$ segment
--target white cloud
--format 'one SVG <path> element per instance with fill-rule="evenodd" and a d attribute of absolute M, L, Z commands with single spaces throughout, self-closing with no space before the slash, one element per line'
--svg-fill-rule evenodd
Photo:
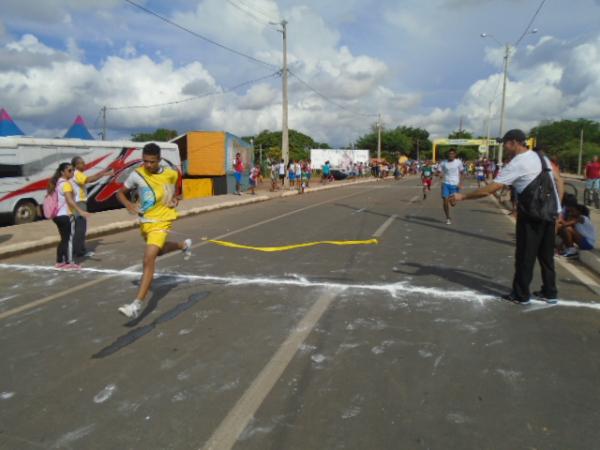
<path fill-rule="evenodd" d="M 3 0 L 2 7 L 3 15 L 17 17 L 32 21 L 47 22 L 63 22 L 70 23 L 70 16 L 69 11 L 74 10 L 82 10 L 112 8 L 119 3 L 119 0 L 46 0 L 42 1 L 20 0 Z"/>
<path fill-rule="evenodd" d="M 520 14 L 524 19 L 532 13 L 529 2 L 510 0 L 500 2 L 467 0 L 383 1 L 376 6 L 368 0 L 302 0 L 237 0 L 238 5 L 254 12 L 250 15 L 222 0 L 181 0 L 160 6 L 164 15 L 212 39 L 279 66 L 282 58 L 281 34 L 265 22 L 285 17 L 287 21 L 290 70 L 344 108 L 333 105 L 290 76 L 290 126 L 333 144 L 346 144 L 368 130 L 375 118 L 352 113 L 382 114 L 387 125 L 409 124 L 427 127 L 433 135 L 444 135 L 456 128 L 462 116 L 466 127 L 483 134 L 490 100 L 494 98 L 492 132 L 497 133 L 500 98 L 503 48 L 478 37 L 481 31 L 495 32 L 499 39 L 520 33 L 523 24 L 505 20 L 508 15 Z M 17 116 L 49 132 L 69 124 L 76 111 L 94 119 L 100 107 L 160 103 L 213 92 L 270 73 L 267 69 L 187 35 L 117 0 L 50 0 L 46 2 L 7 0 L 3 3 L 3 20 L 16 40 L 7 34 L 0 49 L 0 103 Z M 536 43 L 531 36 L 511 58 L 507 105 L 507 126 L 529 127 L 544 119 L 583 116 L 600 119 L 600 38 L 581 34 L 572 42 L 560 34 L 565 26 L 580 26 L 590 14 L 571 14 L 569 24 L 563 22 L 565 6 L 550 2 L 539 18 L 557 20 L 557 32 L 546 30 Z M 227 94 L 160 108 L 109 111 L 109 125 L 115 133 L 128 134 L 143 128 L 167 126 L 183 130 L 200 127 L 229 130 L 238 134 L 251 134 L 266 128 L 279 129 L 281 118 L 280 78 Z M 590 7 L 600 0 L 580 0 Z M 483 29 L 502 23 L 503 29 Z"/>

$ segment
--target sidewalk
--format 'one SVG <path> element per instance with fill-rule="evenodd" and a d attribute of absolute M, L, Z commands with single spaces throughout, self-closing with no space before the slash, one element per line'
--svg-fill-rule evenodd
<path fill-rule="evenodd" d="M 42 220 L 29 224 L 17 225 L 0 228 L 0 259 L 15 255 L 36 251 L 40 249 L 56 246 L 60 240 L 56 226 L 52 221 Z M 257 190 L 257 195 L 245 195 L 239 196 L 231 194 L 181 201 L 178 209 L 180 217 L 195 215 L 217 210 L 266 201 L 277 198 L 299 195 L 297 191 L 282 191 L 270 192 L 264 189 L 268 182 L 266 179 L 261 188 Z M 125 209 L 119 209 L 93 214 L 88 221 L 87 237 L 94 237 L 114 233 L 129 229 L 136 228 L 138 224 L 137 218 L 132 215 Z M 323 190 L 339 188 L 349 185 L 377 181 L 369 177 L 363 179 L 348 181 L 336 181 L 330 184 L 306 189 L 305 193 L 317 192 Z"/>

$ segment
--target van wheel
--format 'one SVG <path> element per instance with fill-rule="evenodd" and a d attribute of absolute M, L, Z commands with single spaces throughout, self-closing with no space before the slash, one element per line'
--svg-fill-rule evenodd
<path fill-rule="evenodd" d="M 30 201 L 23 201 L 18 204 L 15 208 L 13 216 L 15 225 L 34 222 L 38 215 L 38 209 L 36 204 Z"/>

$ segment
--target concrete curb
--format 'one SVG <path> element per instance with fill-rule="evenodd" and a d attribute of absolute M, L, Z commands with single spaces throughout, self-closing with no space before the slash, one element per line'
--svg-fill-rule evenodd
<path fill-rule="evenodd" d="M 301 195 L 297 190 L 283 192 L 279 195 L 259 195 L 213 205 L 197 207 L 179 211 L 180 218 L 208 213 L 214 211 L 247 205 L 297 195 Z M 57 233 L 44 238 L 33 241 L 17 243 L 0 248 L 0 259 L 27 253 L 55 246 L 60 242 L 60 238 Z M 112 234 L 138 227 L 139 223 L 137 219 L 132 218 L 131 220 L 120 221 L 105 225 L 90 228 L 87 233 L 87 237 L 90 238 Z M 304 194 L 370 182 L 379 181 L 376 179 L 367 178 L 369 179 L 358 180 L 341 184 L 334 184 L 306 189 Z"/>
<path fill-rule="evenodd" d="M 591 271 L 600 277 L 600 252 L 597 250 L 592 250 L 590 251 L 579 251 L 579 261 Z"/>

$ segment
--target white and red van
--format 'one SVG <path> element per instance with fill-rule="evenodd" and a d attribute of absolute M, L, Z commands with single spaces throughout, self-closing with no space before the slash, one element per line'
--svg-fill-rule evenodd
<path fill-rule="evenodd" d="M 82 157 L 86 164 L 86 172 L 89 176 L 109 166 L 114 172 L 113 176 L 103 178 L 87 187 L 88 195 L 88 209 L 93 212 L 121 207 L 114 194 L 119 190 L 129 173 L 141 164 L 141 150 L 146 143 L 127 141 L 97 141 L 73 139 L 44 139 L 20 137 L 0 137 L 0 214 L 9 217 L 14 224 L 31 222 L 40 216 L 40 207 L 46 194 L 48 182 L 61 162 L 69 162 L 76 156 Z M 164 163 L 181 172 L 180 156 L 178 147 L 175 143 L 158 142 Z"/>

